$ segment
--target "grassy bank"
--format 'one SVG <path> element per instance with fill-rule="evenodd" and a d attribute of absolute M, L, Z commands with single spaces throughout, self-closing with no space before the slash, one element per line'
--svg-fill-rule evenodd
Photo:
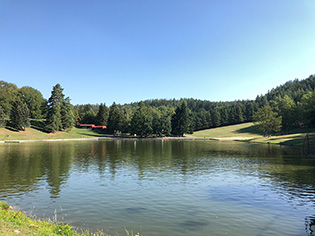
<path fill-rule="evenodd" d="M 64 225 L 60 225 L 52 222 L 44 221 L 39 220 L 34 217 L 29 217 L 24 214 L 20 211 L 15 211 L 11 210 L 8 204 L 0 202 L 0 235 L 42 235 L 67 235 L 72 236 L 81 235 L 90 235 L 88 234 L 78 234 L 72 230 L 71 226 L 66 224 Z"/>
<path fill-rule="evenodd" d="M 212 139 L 222 141 L 245 141 L 263 143 L 269 143 L 291 145 L 302 145 L 306 134 L 315 134 L 315 129 L 298 129 L 292 130 L 286 134 L 277 134 L 270 137 L 264 137 L 255 125 L 251 122 L 235 125 L 233 125 L 210 129 L 198 131 L 191 135 L 187 135 L 182 139 L 193 138 L 201 138 Z M 38 140 L 61 139 L 75 139 L 98 138 L 111 138 L 114 136 L 86 129 L 74 128 L 68 132 L 46 133 L 34 128 L 28 128 L 24 131 L 17 132 L 6 128 L 0 128 L 0 141 L 19 140 Z M 130 136 L 121 136 L 121 138 L 130 138 Z"/>
<path fill-rule="evenodd" d="M 20 211 L 11 210 L 13 209 L 8 204 L 0 201 L 0 235 L 12 236 L 13 235 L 38 236 L 54 235 L 73 236 L 87 236 L 91 235 L 96 236 L 112 236 L 107 234 L 100 231 L 95 233 L 89 233 L 87 230 L 86 233 L 79 233 L 75 231 L 73 227 L 67 224 L 59 224 L 51 220 L 47 221 L 43 221 L 38 219 L 34 216 L 28 216 Z M 129 232 L 125 228 L 126 236 L 140 236 L 140 234 L 134 234 L 133 232 Z"/>
<path fill-rule="evenodd" d="M 198 131 L 189 137 L 202 138 L 209 138 L 224 141 L 239 140 L 243 140 L 251 142 L 264 143 L 270 143 L 279 144 L 281 143 L 287 145 L 302 145 L 306 134 L 315 134 L 315 129 L 298 129 L 292 130 L 286 134 L 276 134 L 272 136 L 268 137 L 264 137 L 255 125 L 251 122 L 247 123 L 228 126 L 210 129 Z"/>
<path fill-rule="evenodd" d="M 63 132 L 47 133 L 41 131 L 33 128 L 26 128 L 26 130 L 17 132 L 6 128 L 0 128 L 0 141 L 13 140 L 33 140 L 54 139 L 70 139 L 83 138 L 87 138 L 106 137 L 106 135 L 101 133 L 99 133 L 86 129 L 76 128 L 72 128 L 71 131 L 67 132 Z"/>
<path fill-rule="evenodd" d="M 262 136 L 257 129 L 257 127 L 252 123 L 245 123 L 243 124 L 233 125 L 215 128 L 198 131 L 194 132 L 193 137 L 198 138 L 202 138 L 223 139 L 233 139 L 233 138 L 237 140 L 246 139 L 251 140 L 249 139 L 261 138 Z"/>

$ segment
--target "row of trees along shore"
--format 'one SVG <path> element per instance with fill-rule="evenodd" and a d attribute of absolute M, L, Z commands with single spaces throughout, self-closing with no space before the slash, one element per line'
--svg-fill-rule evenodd
<path fill-rule="evenodd" d="M 308 79 L 290 81 L 273 89 L 264 95 L 258 95 L 255 100 L 239 100 L 227 102 L 216 102 L 194 99 L 156 99 L 120 105 L 115 103 L 108 107 L 104 104 L 84 104 L 72 106 L 70 99 L 63 94 L 63 88 L 58 84 L 54 86 L 50 97 L 47 101 L 38 90 L 30 87 L 17 88 L 15 84 L 0 81 L 0 126 L 10 126 L 17 130 L 23 130 L 36 120 L 43 120 L 43 131 L 50 132 L 69 130 L 77 123 L 102 125 L 107 126 L 106 132 L 111 134 L 124 133 L 140 136 L 166 136 L 170 135 L 181 136 L 200 130 L 247 122 L 256 121 L 265 136 L 275 132 L 285 133 L 296 127 L 315 127 L 315 76 L 311 75 Z"/>

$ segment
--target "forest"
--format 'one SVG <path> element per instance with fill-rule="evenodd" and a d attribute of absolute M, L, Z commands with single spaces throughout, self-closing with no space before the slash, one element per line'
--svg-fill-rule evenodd
<path fill-rule="evenodd" d="M 311 75 L 306 79 L 302 80 L 294 79 L 269 91 L 264 95 L 257 95 L 256 100 L 239 100 L 222 102 L 200 100 L 191 98 L 175 99 L 155 99 L 125 104 L 113 104 L 107 107 L 105 103 L 95 104 L 80 104 L 74 105 L 70 103 L 70 98 L 64 96 L 62 86 L 58 83 L 53 87 L 50 98 L 45 99 L 37 89 L 27 86 L 19 88 L 13 83 L 0 81 L 0 127 L 10 127 L 18 131 L 30 126 L 39 127 L 46 132 L 66 131 L 78 124 L 93 124 L 107 126 L 106 133 L 118 135 L 122 133 L 144 137 L 151 136 L 181 136 L 200 130 L 255 121 L 266 136 L 274 132 L 288 133 L 288 131 L 298 127 L 315 127 L 315 76 Z"/>

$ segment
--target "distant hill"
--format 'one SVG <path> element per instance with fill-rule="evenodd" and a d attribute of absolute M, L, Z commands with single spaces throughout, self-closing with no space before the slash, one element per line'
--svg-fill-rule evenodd
<path fill-rule="evenodd" d="M 309 92 L 314 92 L 315 88 L 315 75 L 310 75 L 307 79 L 301 80 L 296 79 L 292 81 L 292 80 L 289 81 L 284 84 L 272 89 L 266 95 L 268 101 L 273 100 L 277 97 L 284 97 L 286 94 L 296 102 L 300 102 L 303 95 Z"/>

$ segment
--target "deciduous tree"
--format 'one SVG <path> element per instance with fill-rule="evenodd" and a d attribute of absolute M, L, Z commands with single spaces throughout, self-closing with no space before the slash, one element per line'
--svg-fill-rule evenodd
<path fill-rule="evenodd" d="M 22 102 L 27 104 L 28 108 L 29 109 L 31 118 L 38 119 L 42 118 L 42 113 L 41 109 L 44 102 L 45 101 L 40 91 L 31 87 L 25 86 L 20 89 L 19 88 L 19 93 L 21 96 Z"/>
<path fill-rule="evenodd" d="M 254 114 L 253 118 L 255 122 L 258 126 L 260 130 L 264 133 L 265 136 L 269 136 L 271 133 L 272 132 L 279 132 L 281 129 L 282 125 L 282 117 L 277 114 L 276 112 L 272 111 L 272 108 L 268 105 L 266 105 L 261 108 Z"/>
<path fill-rule="evenodd" d="M 135 134 L 139 136 L 144 137 L 148 136 L 153 133 L 152 124 L 152 116 L 149 111 L 147 107 L 145 106 L 143 102 L 140 102 L 137 109 L 133 115 L 130 124 L 130 130 L 132 134 Z"/>
<path fill-rule="evenodd" d="M 0 105 L 1 105 L 4 112 L 7 116 L 8 117 L 10 116 L 11 108 L 12 103 L 15 101 L 18 95 L 18 89 L 16 85 L 12 83 L 9 83 L 4 81 L 0 81 Z"/>
<path fill-rule="evenodd" d="M 306 125 L 310 126 L 311 127 L 315 127 L 315 92 L 309 92 L 302 97 L 302 102 L 301 100 Z"/>
<path fill-rule="evenodd" d="M 300 114 L 296 113 L 297 109 L 295 102 L 287 95 L 286 94 L 283 98 L 279 97 L 276 97 L 274 101 L 274 104 L 276 107 L 279 115 L 282 116 L 282 130 L 286 131 L 293 128 L 298 126 L 299 115 Z"/>

